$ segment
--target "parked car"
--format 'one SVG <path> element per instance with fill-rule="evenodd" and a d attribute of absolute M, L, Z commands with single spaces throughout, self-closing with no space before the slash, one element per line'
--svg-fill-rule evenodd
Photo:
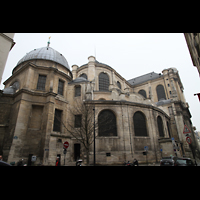
<path fill-rule="evenodd" d="M 177 158 L 175 164 L 174 162 L 174 166 L 196 166 L 196 163 L 190 158 Z"/>
<path fill-rule="evenodd" d="M 0 166 L 11 166 L 11 165 L 5 162 L 0 160 Z"/>
<path fill-rule="evenodd" d="M 172 156 L 168 157 L 163 157 L 160 161 L 160 166 L 196 166 L 196 163 L 190 158 L 185 158 L 185 157 L 183 158 Z"/>
<path fill-rule="evenodd" d="M 167 157 L 163 157 L 160 161 L 160 166 L 174 166 L 174 164 L 176 161 L 177 157 L 171 156 Z"/>

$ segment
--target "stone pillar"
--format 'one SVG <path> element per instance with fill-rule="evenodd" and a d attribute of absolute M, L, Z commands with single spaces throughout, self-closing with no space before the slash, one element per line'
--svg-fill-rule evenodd
<path fill-rule="evenodd" d="M 88 80 L 91 81 L 95 79 L 95 74 L 96 76 L 95 71 L 95 57 L 93 56 L 89 56 L 91 57 L 88 57 L 89 62 L 88 63 Z"/>
<path fill-rule="evenodd" d="M 72 70 L 73 80 L 77 78 L 77 73 L 78 65 L 72 65 Z"/>

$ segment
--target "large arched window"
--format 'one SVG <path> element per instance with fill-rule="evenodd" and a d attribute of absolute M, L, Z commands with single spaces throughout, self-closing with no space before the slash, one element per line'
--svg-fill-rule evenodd
<path fill-rule="evenodd" d="M 164 137 L 163 124 L 162 118 L 159 116 L 157 118 L 157 122 L 159 134 L 160 137 Z"/>
<path fill-rule="evenodd" d="M 107 74 L 102 72 L 101 74 L 100 72 L 99 79 L 99 91 L 109 91 L 109 78 Z"/>
<path fill-rule="evenodd" d="M 147 98 L 146 95 L 146 91 L 144 90 L 140 90 L 138 93 L 145 97 L 146 98 Z"/>
<path fill-rule="evenodd" d="M 162 100 L 166 100 L 166 97 L 163 85 L 158 85 L 156 88 L 157 95 L 158 99 L 158 101 Z"/>
<path fill-rule="evenodd" d="M 101 111 L 98 117 L 98 135 L 101 136 L 117 136 L 117 132 L 116 119 L 115 115 L 112 111 L 108 110 L 104 110 L 102 111 Z"/>
<path fill-rule="evenodd" d="M 79 76 L 82 77 L 86 79 L 87 79 L 87 75 L 84 73 Z"/>
<path fill-rule="evenodd" d="M 134 126 L 135 136 L 147 136 L 146 120 L 145 115 L 141 112 L 139 111 L 135 113 L 133 118 L 134 122 Z"/>

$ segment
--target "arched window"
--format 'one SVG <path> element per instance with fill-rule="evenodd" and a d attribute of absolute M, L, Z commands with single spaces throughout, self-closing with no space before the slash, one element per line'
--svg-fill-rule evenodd
<path fill-rule="evenodd" d="M 157 122 L 159 134 L 160 137 L 164 137 L 163 124 L 162 118 L 159 116 L 157 118 Z"/>
<path fill-rule="evenodd" d="M 87 75 L 84 73 L 79 76 L 82 77 L 86 79 L 87 79 Z"/>
<path fill-rule="evenodd" d="M 146 98 L 147 98 L 146 95 L 146 91 L 144 90 L 140 90 L 138 93 L 145 97 Z"/>
<path fill-rule="evenodd" d="M 145 115 L 141 112 L 139 111 L 135 113 L 133 118 L 134 124 L 134 128 L 135 136 L 147 136 L 146 120 Z"/>
<path fill-rule="evenodd" d="M 104 110 L 102 111 L 101 111 L 98 117 L 98 135 L 101 136 L 117 136 L 117 132 L 116 119 L 115 115 L 112 111 L 108 110 Z"/>
<path fill-rule="evenodd" d="M 117 81 L 117 85 L 121 90 L 121 85 L 119 81 Z"/>
<path fill-rule="evenodd" d="M 102 72 L 101 74 L 100 72 L 99 79 L 99 91 L 109 91 L 109 78 L 107 74 Z"/>
<path fill-rule="evenodd" d="M 157 95 L 158 99 L 158 101 L 162 100 L 166 100 L 166 97 L 163 85 L 158 85 L 156 88 Z"/>

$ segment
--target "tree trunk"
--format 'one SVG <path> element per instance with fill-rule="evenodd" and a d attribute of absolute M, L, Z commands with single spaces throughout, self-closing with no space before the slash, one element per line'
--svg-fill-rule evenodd
<path fill-rule="evenodd" d="M 86 153 L 87 157 L 86 160 L 87 158 L 87 166 L 89 166 L 89 149 L 90 148 L 86 149 Z"/>

